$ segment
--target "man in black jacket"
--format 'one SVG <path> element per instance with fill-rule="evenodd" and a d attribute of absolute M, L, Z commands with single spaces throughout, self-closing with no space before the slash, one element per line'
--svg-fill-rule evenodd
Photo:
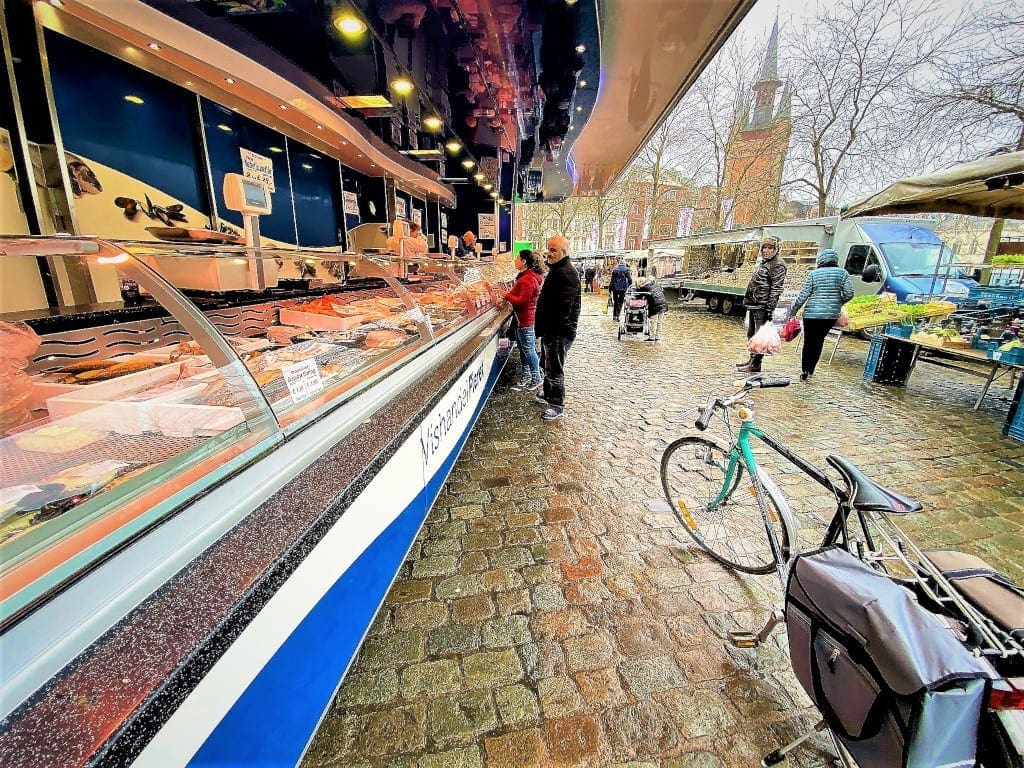
<path fill-rule="evenodd" d="M 749 311 L 747 334 L 748 341 L 762 325 L 771 321 L 772 314 L 781 296 L 787 272 L 787 266 L 778 251 L 778 239 L 769 236 L 762 239 L 760 247 L 761 260 L 755 269 L 746 289 L 744 297 L 744 305 Z M 750 352 L 748 362 L 737 364 L 738 371 L 746 373 L 761 372 L 763 355 Z"/>
<path fill-rule="evenodd" d="M 567 354 L 575 338 L 581 306 L 580 283 L 579 276 L 568 255 L 569 243 L 565 236 L 557 236 L 548 240 L 545 258 L 549 271 L 542 285 L 537 304 L 535 322 L 535 332 L 541 347 L 541 361 L 544 372 L 543 391 L 536 396 L 536 402 L 546 407 L 541 416 L 545 420 L 549 421 L 561 418 L 564 412 L 564 365 Z"/>

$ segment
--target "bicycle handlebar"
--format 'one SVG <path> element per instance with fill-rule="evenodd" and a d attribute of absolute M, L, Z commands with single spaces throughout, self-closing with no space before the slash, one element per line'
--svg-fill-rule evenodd
<path fill-rule="evenodd" d="M 717 399 L 712 399 L 700 412 L 699 416 L 695 422 L 695 426 L 698 430 L 702 431 L 706 430 L 709 425 L 715 409 L 718 404 Z"/>

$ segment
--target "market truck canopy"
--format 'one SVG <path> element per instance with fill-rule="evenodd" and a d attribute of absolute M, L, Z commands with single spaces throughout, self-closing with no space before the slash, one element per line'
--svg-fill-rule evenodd
<path fill-rule="evenodd" d="M 1024 219 L 1024 151 L 993 156 L 922 176 L 898 180 L 886 189 L 850 207 L 842 214 L 843 218 L 870 215 L 926 213 L 948 213 L 996 218 Z"/>

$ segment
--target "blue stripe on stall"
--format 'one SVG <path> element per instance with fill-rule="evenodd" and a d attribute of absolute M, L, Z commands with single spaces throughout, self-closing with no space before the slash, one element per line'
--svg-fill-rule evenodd
<path fill-rule="evenodd" d="M 392 583 L 393 579 L 470 433 L 502 369 L 503 355 L 499 350 L 474 415 L 448 457 L 420 493 L 393 523 L 374 540 L 312 609 L 254 679 L 190 761 L 189 766 L 296 766 L 319 719 L 347 668 Z"/>

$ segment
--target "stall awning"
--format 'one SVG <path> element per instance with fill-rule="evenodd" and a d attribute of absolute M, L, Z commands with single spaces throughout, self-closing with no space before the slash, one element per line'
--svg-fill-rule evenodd
<path fill-rule="evenodd" d="M 998 218 L 1024 219 L 1024 152 L 1014 152 L 986 158 L 923 176 L 899 180 L 886 189 L 849 208 L 842 214 L 844 218 L 866 215 L 926 213 L 948 213 Z"/>

